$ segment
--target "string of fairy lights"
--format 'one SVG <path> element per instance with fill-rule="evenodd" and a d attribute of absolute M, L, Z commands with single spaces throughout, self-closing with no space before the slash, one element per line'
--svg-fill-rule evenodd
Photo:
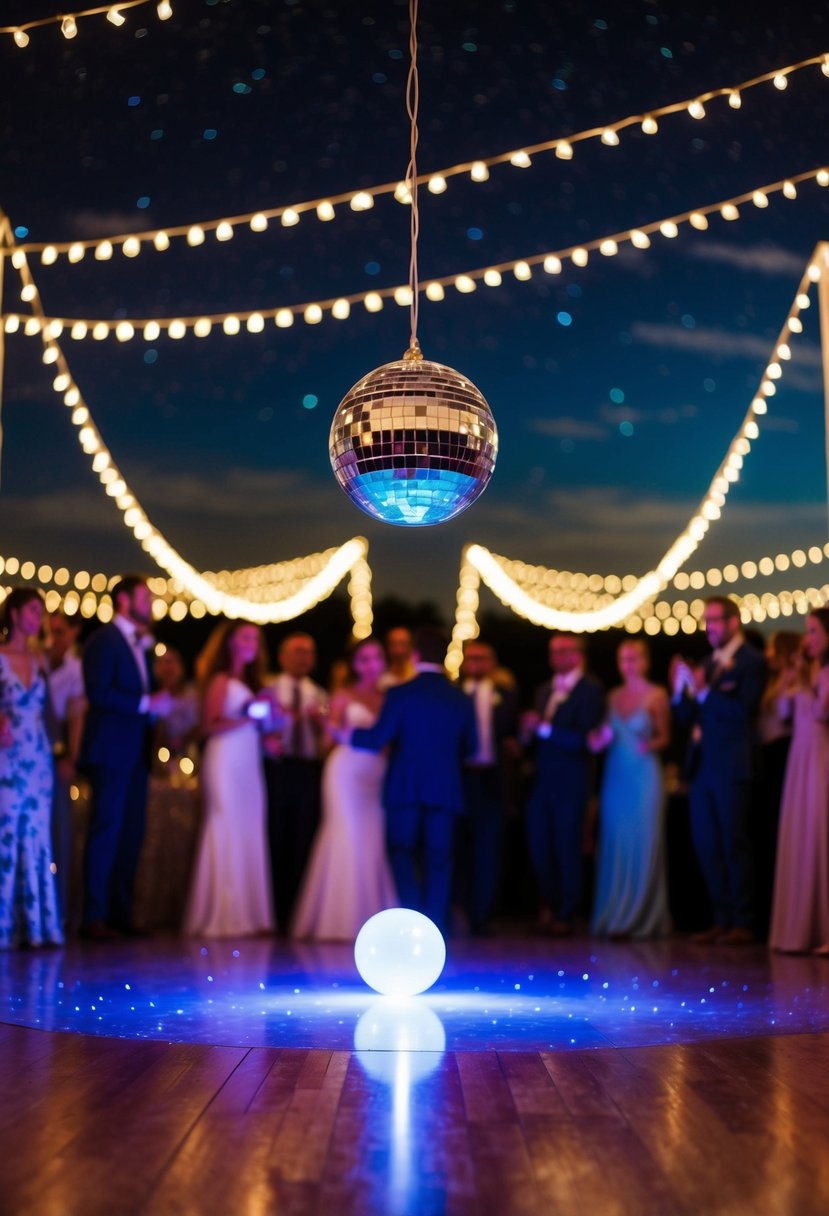
<path fill-rule="evenodd" d="M 536 582 L 554 583 L 558 573 L 535 566 L 532 578 L 526 578 L 527 566 L 518 567 L 477 544 L 465 548 L 461 566 L 454 627 L 447 663 L 453 673 L 461 667 L 463 642 L 478 634 L 477 614 L 481 581 L 513 612 L 544 628 L 582 632 L 622 626 L 633 632 L 694 632 L 702 612 L 702 602 L 677 601 L 675 605 L 656 598 L 672 583 L 715 521 L 719 521 L 731 486 L 736 483 L 754 441 L 760 437 L 760 422 L 768 411 L 768 400 L 775 396 L 786 363 L 791 359 L 791 337 L 803 331 L 800 313 L 811 305 L 808 291 L 829 269 L 829 244 L 819 243 L 805 270 L 755 394 L 697 511 L 654 569 L 643 576 L 622 581 L 590 587 L 590 576 L 586 576 L 587 586 L 578 592 L 573 584 L 568 590 L 576 594 L 566 607 L 535 589 Z M 826 588 L 810 588 L 803 592 L 747 599 L 742 610 L 747 619 L 760 622 L 768 616 L 793 611 L 808 611 L 809 606 L 823 602 Z M 790 559 L 781 553 L 778 558 L 764 557 L 757 563 L 746 564 L 750 572 L 770 574 L 777 569 L 787 569 Z M 712 587 L 732 580 L 730 567 L 712 570 Z M 691 573 L 681 580 L 682 588 L 691 587 Z M 699 572 L 694 571 L 694 583 L 699 582 Z M 802 565 L 799 551 L 796 565 Z"/>
<path fill-rule="evenodd" d="M 115 320 L 46 316 L 29 266 L 30 253 L 48 267 L 64 255 L 70 265 L 82 261 L 90 249 L 96 261 L 109 261 L 117 251 L 131 259 L 150 247 L 162 253 L 179 236 L 192 248 L 204 244 L 209 232 L 220 242 L 232 239 L 240 224 L 263 233 L 273 218 L 289 229 L 308 211 L 324 223 L 334 219 L 343 203 L 352 211 L 371 210 L 376 197 L 390 193 L 402 204 L 412 203 L 411 189 L 398 182 L 239 216 L 84 241 L 16 244 L 7 237 L 1 250 L 21 276 L 20 300 L 32 308 L 29 314 L 5 313 L 3 331 L 42 338 L 44 364 L 56 366 L 52 389 L 61 396 L 92 468 L 140 545 L 169 577 L 152 580 L 158 619 L 223 613 L 264 623 L 293 619 L 328 595 L 348 575 L 355 637 L 366 636 L 371 628 L 371 578 L 366 543 L 360 536 L 324 553 L 246 570 L 200 573 L 173 548 L 149 520 L 114 461 L 69 370 L 58 338 L 129 341 L 139 336 L 153 342 L 164 333 L 174 341 L 188 335 L 262 333 L 268 321 L 285 330 L 298 319 L 317 325 L 327 316 L 345 321 L 355 304 L 379 313 L 387 299 L 404 308 L 413 305 L 410 285 L 253 311 L 194 316 Z M 694 516 L 654 569 L 641 577 L 584 575 L 533 567 L 498 556 L 477 544 L 463 552 L 449 668 L 459 668 L 462 641 L 477 634 L 477 607 L 481 580 L 513 611 L 544 627 L 586 631 L 622 625 L 631 632 L 693 633 L 703 612 L 703 599 L 658 599 L 671 583 L 677 592 L 714 587 L 824 560 L 829 546 L 689 573 L 680 570 L 721 514 L 731 485 L 736 482 L 791 354 L 789 339 L 803 330 L 798 313 L 809 306 L 808 290 L 827 268 L 826 245 L 821 245 L 807 268 L 755 395 Z M 584 269 L 593 253 L 612 258 L 626 245 L 640 251 L 651 248 L 653 236 L 674 240 L 684 228 L 707 231 L 710 217 L 735 222 L 746 204 L 765 209 L 775 194 L 794 201 L 803 182 L 829 187 L 829 168 L 822 166 L 715 203 L 567 248 L 453 274 L 423 284 L 423 294 L 434 303 L 444 298 L 448 287 L 464 295 L 511 280 L 528 281 L 539 267 L 546 275 L 560 274 L 565 265 Z M 659 118 L 682 111 L 698 122 L 706 117 L 706 103 L 722 97 L 736 110 L 745 91 L 769 82 L 783 92 L 792 74 L 815 64 L 829 77 L 829 54 L 823 53 L 744 82 L 572 135 L 419 176 L 416 181 L 437 196 L 446 192 L 449 178 L 464 174 L 481 183 L 496 164 L 529 169 L 534 155 L 551 151 L 560 160 L 571 160 L 575 144 L 597 138 L 608 148 L 620 144 L 619 133 L 637 123 L 646 136 L 659 132 Z M 106 620 L 112 614 L 111 577 L 0 557 L 0 573 L 48 584 L 47 604 Z M 828 587 L 746 595 L 740 600 L 744 619 L 758 621 L 805 611 L 824 600 Z M 78 19 L 104 14 L 113 26 L 125 23 L 123 12 L 156 0 L 129 0 L 0 29 L 22 47 L 29 43 L 28 29 L 58 23 L 65 38 L 76 37 Z M 173 14 L 165 0 L 155 6 L 162 21 Z"/>
<path fill-rule="evenodd" d="M 68 41 L 77 37 L 80 29 L 79 22 L 84 22 L 89 18 L 104 15 L 109 23 L 115 27 L 122 27 L 128 20 L 124 14 L 130 10 L 153 4 L 159 20 L 166 21 L 174 15 L 170 0 L 118 0 L 120 2 L 72 12 L 61 11 L 60 13 L 11 25 L 0 26 L 0 35 L 10 36 L 18 48 L 23 49 L 30 45 L 30 31 L 51 26 L 58 26 L 63 37 Z"/>
<path fill-rule="evenodd" d="M 673 578 L 720 514 L 731 484 L 736 482 L 753 440 L 759 437 L 758 424 L 791 356 L 790 337 L 803 331 L 799 313 L 810 306 L 808 287 L 819 281 L 826 262 L 826 246 L 821 245 L 807 267 L 749 410 L 695 515 L 655 569 L 642 578 L 622 581 L 615 596 L 605 584 L 605 598 L 600 602 L 577 601 L 577 606 L 556 606 L 529 592 L 515 576 L 518 567 L 476 545 L 465 552 L 450 663 L 457 662 L 462 641 L 476 633 L 477 585 L 481 578 L 513 610 L 548 628 L 597 629 L 623 623 L 632 630 L 691 630 L 698 616 L 682 601 L 675 612 L 667 602 L 659 601 L 653 612 L 644 609 Z M 155 530 L 121 476 L 69 372 L 60 345 L 48 335 L 41 318 L 40 333 L 46 350 L 56 352 L 49 361 L 59 364 L 52 388 L 63 395 L 83 450 L 92 457 L 92 466 L 140 543 L 203 610 L 238 615 L 241 609 L 254 620 L 291 619 L 286 613 L 307 602 L 310 583 L 324 584 L 328 595 L 336 583 L 325 583 L 325 575 L 337 564 L 334 556 L 301 587 L 296 579 L 277 607 L 273 604 L 274 567 L 260 567 L 259 594 L 245 597 L 221 589 L 183 560 Z M 225 572 L 225 585 L 248 588 L 258 580 L 245 572 Z M 756 567 L 759 574 L 786 567 L 788 555 L 778 555 L 777 559 L 762 558 Z M 362 630 L 371 626 L 365 604 L 355 612 L 355 624 Z M 710 573 L 712 586 L 731 576 L 730 566 Z M 34 282 L 26 260 L 18 268 L 24 285 Z M 761 596 L 751 612 L 767 613 L 770 600 Z M 93 612 L 93 589 L 85 592 L 87 609 Z M 687 575 L 687 587 L 700 580 L 701 571 Z M 30 296 L 35 315 L 40 303 L 36 292 Z M 366 564 L 361 574 L 364 586 L 371 577 Z M 361 551 L 347 568 L 366 556 Z M 188 610 L 183 606 L 175 610 L 183 616 Z M 360 585 L 360 576 L 354 575 L 351 582 Z"/>
<path fill-rule="evenodd" d="M 314 326 L 327 317 L 342 321 L 350 317 L 353 305 L 361 305 L 369 314 L 381 311 L 387 298 L 403 308 L 412 306 L 412 288 L 407 284 L 341 297 L 263 309 L 203 315 L 133 319 L 71 318 L 46 315 L 42 308 L 37 315 L 8 312 L 2 317 L 5 333 L 48 338 L 43 361 L 54 362 L 57 356 L 49 343 L 66 333 L 74 341 L 115 339 L 122 344 L 141 337 L 149 343 L 163 336 L 179 341 L 190 334 L 201 339 L 216 333 L 231 337 L 241 333 L 262 334 L 270 320 L 279 330 L 292 327 L 297 319 Z M 495 289 L 510 281 L 527 282 L 538 268 L 551 277 L 561 274 L 566 264 L 583 270 L 594 252 L 607 258 L 617 255 L 623 245 L 642 253 L 653 246 L 652 237 L 674 240 L 684 231 L 707 232 L 711 216 L 733 223 L 741 218 L 740 206 L 748 203 L 759 209 L 768 207 L 770 198 L 779 194 L 788 200 L 798 199 L 798 185 L 813 181 L 821 188 L 829 187 L 829 168 L 822 166 L 779 181 L 758 186 L 741 194 L 642 225 L 551 252 L 537 254 L 434 279 L 423 285 L 422 292 L 431 303 L 443 300 L 449 287 L 464 296 L 475 292 L 480 285 Z M 11 265 L 19 271 L 29 270 L 20 292 L 21 303 L 32 304 L 39 296 L 26 253 L 19 244 L 11 252 Z"/>
<path fill-rule="evenodd" d="M 45 354 L 52 353 L 47 362 L 56 366 L 52 387 L 69 410 L 79 443 L 106 492 L 121 513 L 123 521 L 144 550 L 173 581 L 173 585 L 203 607 L 206 614 L 246 618 L 258 624 L 285 622 L 305 613 L 331 593 L 349 573 L 353 630 L 357 638 L 370 633 L 372 617 L 367 543 L 363 537 L 354 537 L 329 554 L 322 565 L 309 567 L 284 587 L 271 568 L 271 594 L 245 595 L 225 588 L 233 584 L 230 575 L 211 579 L 187 562 L 152 524 L 116 464 L 69 369 L 60 344 L 46 338 L 44 330 Z M 101 611 L 91 585 L 85 596 L 89 616 Z M 175 600 L 169 609 L 172 619 L 183 619 L 189 609 L 183 604 L 177 608 Z M 18 268 L 24 284 L 32 282 L 27 262 Z M 36 291 L 31 298 L 35 315 L 41 306 Z M 84 614 L 84 597 L 80 598 L 79 608 Z"/>
<path fill-rule="evenodd" d="M 175 240 L 183 240 L 190 248 L 204 245 L 209 234 L 220 243 L 233 239 L 237 228 L 247 228 L 256 234 L 265 232 L 273 220 L 287 229 L 296 227 L 304 216 L 315 216 L 319 222 L 331 222 L 344 212 L 364 212 L 372 209 L 377 198 L 390 195 L 403 205 L 411 204 L 411 189 L 404 180 L 348 190 L 334 195 L 294 202 L 287 205 L 167 227 L 147 229 L 75 241 L 26 242 L 18 247 L 25 253 L 38 254 L 47 266 L 64 256 L 71 265 L 82 261 L 90 250 L 97 261 L 108 261 L 118 249 L 129 260 L 144 250 L 165 252 Z M 708 117 L 707 104 L 723 98 L 732 109 L 741 109 L 744 93 L 770 83 L 777 92 L 785 91 L 793 75 L 816 65 L 829 78 L 829 53 L 824 52 L 727 87 L 710 90 L 688 98 L 568 135 L 445 167 L 412 179 L 436 197 L 445 194 L 452 179 L 461 176 L 479 184 L 488 180 L 492 168 L 505 164 L 523 170 L 532 167 L 532 157 L 550 153 L 563 162 L 571 160 L 577 145 L 597 140 L 605 148 L 620 146 L 620 133 L 637 126 L 647 137 L 659 134 L 659 119 L 682 112 L 698 122 Z M 17 26 L 0 27 L 0 34 L 11 34 L 19 47 L 29 44 L 27 30 L 36 26 L 62 22 L 65 37 L 75 37 L 65 29 L 77 31 L 77 19 L 105 12 L 110 23 L 122 24 L 123 11 L 155 0 L 131 0 L 122 4 L 105 6 L 68 16 L 57 16 Z M 163 1 L 157 5 L 159 18 L 165 19 L 173 14 L 170 5 Z"/>

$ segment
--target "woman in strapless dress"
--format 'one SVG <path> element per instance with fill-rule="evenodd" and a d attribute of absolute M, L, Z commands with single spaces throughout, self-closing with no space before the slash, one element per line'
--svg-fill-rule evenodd
<path fill-rule="evenodd" d="M 385 824 L 382 796 L 386 765 L 386 756 L 337 744 L 325 761 L 322 784 L 322 817 L 300 893 L 292 927 L 292 936 L 299 939 L 353 941 L 365 921 L 375 913 L 398 904 L 385 849 Z M 385 670 L 384 652 L 379 642 L 370 638 L 357 642 L 350 657 L 351 681 L 331 699 L 330 728 L 372 726 L 378 717 L 384 696 L 377 684 Z"/>

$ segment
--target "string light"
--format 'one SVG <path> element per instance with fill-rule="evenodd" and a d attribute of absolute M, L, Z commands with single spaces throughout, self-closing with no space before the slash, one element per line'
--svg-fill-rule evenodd
<path fill-rule="evenodd" d="M 659 130 L 658 118 L 685 111 L 700 119 L 706 115 L 705 103 L 723 96 L 732 108 L 739 108 L 743 91 L 782 79 L 787 80 L 792 74 L 818 64 L 824 75 L 829 74 L 829 54 L 821 53 L 793 64 L 785 65 L 736 85 L 708 91 L 697 96 L 575 133 L 565 138 L 557 137 L 540 143 L 506 151 L 487 158 L 463 162 L 418 176 L 417 182 L 436 194 L 445 193 L 451 178 L 464 175 L 475 182 L 487 181 L 492 167 L 508 164 L 520 168 L 530 168 L 535 155 L 551 151 L 560 160 L 572 160 L 576 143 L 598 139 L 605 146 L 619 145 L 619 132 L 636 125 L 646 134 L 655 135 Z M 190 245 L 203 242 L 189 240 L 193 228 L 215 232 L 221 225 L 238 226 L 247 225 L 255 232 L 266 231 L 269 219 L 279 219 L 284 226 L 294 226 L 303 213 L 314 212 L 323 223 L 335 219 L 337 204 L 344 204 L 354 211 L 365 211 L 372 208 L 377 197 L 390 195 L 407 205 L 411 202 L 410 194 L 401 182 L 388 182 L 376 186 L 347 191 L 329 198 L 308 200 L 270 209 L 201 221 L 195 225 L 188 224 L 164 229 L 169 242 L 162 247 L 155 243 L 156 230 L 125 233 L 105 239 L 119 246 L 132 236 L 158 249 L 167 248 L 171 237 L 184 237 Z M 0 33 L 12 36 L 19 46 L 26 45 L 17 37 L 35 26 L 65 20 L 59 16 L 0 28 Z M 126 0 L 115 5 L 109 5 L 75 14 L 75 19 L 101 13 L 121 12 L 151 0 Z M 20 247 L 29 252 L 39 252 L 43 245 L 32 241 Z M 90 238 L 80 244 L 95 250 L 103 238 Z M 49 242 L 62 254 L 69 252 L 69 243 Z M 159 16 L 170 7 L 158 5 Z"/>
<path fill-rule="evenodd" d="M 560 274 L 565 259 L 581 270 L 588 265 L 591 251 L 612 257 L 625 244 L 642 251 L 651 247 L 651 236 L 658 234 L 668 239 L 675 239 L 686 224 L 698 231 L 709 230 L 709 214 L 733 221 L 740 218 L 739 204 L 754 202 L 761 195 L 767 199 L 778 193 L 793 199 L 797 193 L 786 193 L 785 186 L 817 179 L 820 174 L 826 174 L 829 183 L 829 170 L 821 168 L 807 171 L 794 177 L 760 186 L 738 196 L 634 228 L 595 238 L 578 246 L 534 255 L 431 280 L 432 300 L 440 298 L 435 294 L 437 287 L 451 287 L 463 294 L 473 294 L 480 282 L 492 287 L 501 285 L 504 274 L 509 273 L 521 281 L 531 280 L 534 267 L 541 267 L 548 275 Z M 179 340 L 201 325 L 203 337 L 214 327 L 228 335 L 237 334 L 252 316 L 261 317 L 282 329 L 291 327 L 298 317 L 312 325 L 319 324 L 328 314 L 342 321 L 358 303 L 370 312 L 381 312 L 385 299 L 392 299 L 402 307 L 410 304 L 410 288 L 406 284 L 344 296 L 266 309 L 260 308 L 234 314 L 222 313 L 200 316 L 132 319 L 135 336 L 152 342 L 164 331 L 170 339 Z M 120 322 L 110 319 L 45 317 L 46 321 L 70 328 L 76 341 L 88 336 L 99 341 L 115 331 Z M 7 333 L 10 322 L 18 331 L 22 319 L 8 313 L 4 318 Z M 204 239 L 204 230 L 194 225 L 190 230 L 200 244 Z M 40 333 L 39 325 L 25 331 L 29 336 Z M 234 320 L 228 330 L 224 323 L 232 316 Z M 102 257 L 100 246 L 94 256 Z M 18 245 L 14 254 L 22 252 Z"/>
<path fill-rule="evenodd" d="M 753 399 L 695 514 L 655 567 L 641 578 L 627 576 L 610 593 L 606 584 L 601 584 L 607 592 L 600 601 L 569 608 L 553 607 L 544 596 L 527 590 L 514 566 L 475 543 L 464 551 L 456 619 L 447 661 L 451 670 L 458 670 L 463 640 L 476 635 L 477 625 L 472 599 L 476 597 L 480 578 L 500 600 L 518 614 L 545 628 L 585 632 L 621 625 L 650 632 L 660 631 L 660 615 L 651 615 L 648 605 L 673 581 L 707 533 L 712 523 L 719 519 L 731 485 L 738 481 L 744 458 L 750 453 L 752 440 L 759 435 L 757 420 L 768 408 L 760 394 Z M 819 245 L 807 266 L 761 382 L 761 392 L 774 387 L 773 380 L 783 374 L 779 360 L 787 361 L 784 349 L 790 354 L 787 339 L 791 329 L 790 322 L 802 307 L 808 285 L 820 277 L 825 245 Z M 793 558 L 780 554 L 774 559 L 764 558 L 756 565 L 761 574 L 786 569 Z M 672 616 L 670 606 L 658 609 L 663 618 L 672 621 L 669 632 L 691 627 L 681 625 L 686 615 Z M 708 571 L 706 577 L 709 582 L 732 574 L 728 567 L 723 571 Z"/>
<path fill-rule="evenodd" d="M 64 404 L 72 410 L 71 419 L 77 431 L 77 438 L 106 492 L 121 512 L 124 523 L 151 558 L 187 595 L 203 604 L 206 612 L 233 617 L 245 617 L 259 624 L 287 621 L 301 615 L 330 594 L 356 564 L 366 560 L 367 542 L 361 537 L 354 538 L 339 547 L 322 568 L 287 593 L 264 602 L 223 590 L 184 559 L 152 524 L 115 463 L 72 376 L 60 346 L 49 341 L 45 332 L 48 324 L 36 295 L 32 306 L 39 314 L 30 319 L 37 321 L 44 343 L 44 350 L 59 367 L 53 382 L 54 392 L 62 391 Z M 34 288 L 28 261 L 24 261 L 19 270 L 24 288 Z M 365 602 L 366 571 L 355 585 L 362 588 L 361 618 L 363 622 L 370 611 Z"/>
<path fill-rule="evenodd" d="M 107 4 L 69 14 L 64 12 L 22 23 L 16 26 L 0 26 L 0 35 L 7 34 L 11 35 L 16 45 L 21 48 L 28 47 L 30 40 L 28 31 L 50 25 L 58 25 L 65 39 L 73 39 L 78 35 L 78 20 L 105 14 L 108 23 L 119 28 L 125 24 L 124 11 L 151 3 L 154 0 L 118 0 L 118 4 Z M 158 19 L 165 20 L 172 16 L 172 6 L 167 0 L 157 6 Z"/>

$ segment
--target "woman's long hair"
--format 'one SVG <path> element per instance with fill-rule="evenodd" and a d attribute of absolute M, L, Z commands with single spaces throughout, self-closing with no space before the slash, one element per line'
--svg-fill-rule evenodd
<path fill-rule="evenodd" d="M 259 636 L 259 652 L 255 660 L 245 666 L 242 674 L 244 681 L 255 693 L 263 687 L 267 656 L 261 629 L 255 623 L 245 620 L 234 620 L 221 623 L 212 632 L 206 644 L 196 659 L 195 668 L 198 684 L 202 692 L 214 675 L 229 671 L 232 665 L 230 643 L 235 633 L 242 627 L 249 626 L 256 628 Z"/>
<path fill-rule="evenodd" d="M 829 607 L 818 607 L 810 610 L 809 615 L 815 618 L 820 624 L 827 638 L 827 643 L 822 652 L 818 657 L 818 661 L 821 667 L 826 666 L 829 662 Z"/>

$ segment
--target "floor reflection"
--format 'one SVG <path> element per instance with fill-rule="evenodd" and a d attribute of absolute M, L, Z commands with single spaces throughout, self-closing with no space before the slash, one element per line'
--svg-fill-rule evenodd
<path fill-rule="evenodd" d="M 198 944 L 170 938 L 102 946 L 75 945 L 64 950 L 0 953 L 0 1020 L 44 1029 L 151 1039 L 246 1046 L 324 1047 L 370 1053 L 482 1049 L 537 1050 L 668 1043 L 734 1035 L 788 1033 L 829 1029 L 829 960 L 771 955 L 762 947 L 704 950 L 680 939 L 643 945 L 571 939 L 559 945 L 526 937 L 506 937 L 484 942 L 450 942 L 445 972 L 431 991 L 412 1000 L 418 1018 L 403 1017 L 399 1005 L 386 1005 L 359 980 L 350 947 L 338 945 L 296 945 L 266 940 Z"/>

